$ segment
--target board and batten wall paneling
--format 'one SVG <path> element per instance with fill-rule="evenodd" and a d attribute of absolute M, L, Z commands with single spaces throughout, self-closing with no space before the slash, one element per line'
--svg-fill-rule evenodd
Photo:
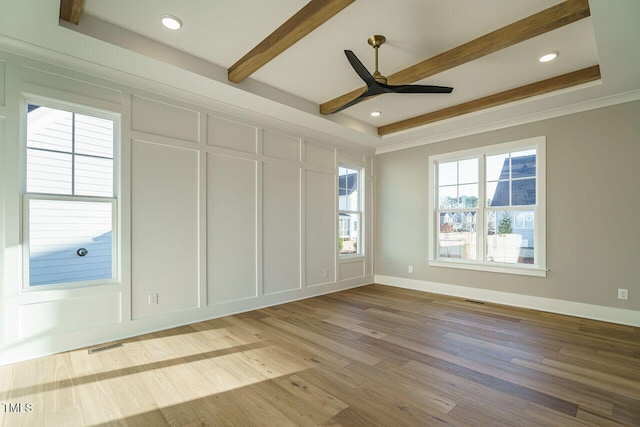
<path fill-rule="evenodd" d="M 262 179 L 263 195 L 263 294 L 270 294 L 300 288 L 300 264 L 301 260 L 300 231 L 300 218 L 301 168 L 295 167 L 283 166 L 264 162 Z"/>
<path fill-rule="evenodd" d="M 308 165 L 317 166 L 325 168 L 336 169 L 336 150 L 331 147 L 325 146 L 315 143 L 307 142 L 305 146 L 305 161 Z"/>
<path fill-rule="evenodd" d="M 339 269 L 339 280 L 345 280 L 359 278 L 365 276 L 365 260 L 356 260 L 351 262 L 341 262 Z"/>
<path fill-rule="evenodd" d="M 7 155 L 7 151 L 5 145 L 5 117 L 3 117 L 4 109 L 0 109 L 0 182 L 3 182 L 0 186 L 0 273 L 0 289 L 5 290 L 7 281 L 11 274 L 6 267 L 7 263 L 5 252 L 5 248 L 8 246 L 8 242 L 5 230 L 6 225 L 8 221 L 5 199 L 6 198 L 5 191 L 7 181 L 9 181 L 9 173 L 6 163 L 10 163 Z M 9 304 L 5 304 L 4 297 L 4 292 L 0 292 L 0 305 L 4 308 L 0 313 L 0 324 L 10 324 L 11 313 L 14 311 L 9 308 Z M 18 275 L 17 267 L 14 269 L 13 275 Z M 0 341 L 1 346 L 3 340 L 7 338 L 6 333 Z M 14 256 L 14 260 L 17 261 L 18 257 L 18 252 Z M 4 82 L 4 78 L 0 82 L 1 86 Z M 17 266 L 18 262 L 11 263 Z M 0 64 L 5 65 L 1 60 Z M 15 309 L 15 305 L 13 305 L 12 309 Z M 15 330 L 12 334 L 16 334 Z"/>
<path fill-rule="evenodd" d="M 122 102 L 122 94 L 120 90 L 66 76 L 58 73 L 47 70 L 35 68 L 28 66 L 22 66 L 20 69 L 20 75 L 23 90 L 35 93 L 52 98 L 73 99 L 77 102 L 98 107 L 103 107 L 110 110 L 118 109 Z M 36 85 L 35 89 L 32 85 Z"/>
<path fill-rule="evenodd" d="M 173 311 L 198 307 L 199 283 L 198 261 L 199 233 L 199 201 L 198 196 L 199 168 L 199 155 L 198 151 L 133 140 L 132 145 L 131 191 L 132 200 L 132 316 L 138 318 Z M 153 293 L 158 293 L 158 305 L 149 305 L 149 296 Z"/>
<path fill-rule="evenodd" d="M 5 244 L 0 254 L 2 321 L 11 326 L 0 339 L 0 364 L 8 363 L 170 327 L 361 285 L 373 278 L 335 282 L 339 276 L 336 261 L 335 197 L 336 162 L 340 146 L 355 156 L 373 154 L 373 150 L 339 141 L 309 141 L 303 127 L 235 110 L 218 109 L 220 104 L 208 95 L 176 91 L 174 87 L 157 82 L 121 75 L 79 62 L 60 61 L 48 56 L 11 54 L 0 49 L 0 173 L 6 185 L 0 197 L 0 242 Z M 48 99 L 120 114 L 119 170 L 116 179 L 120 189 L 117 202 L 120 284 L 69 289 L 65 287 L 34 292 L 20 292 L 20 245 L 22 222 L 20 196 L 20 123 L 18 108 L 25 93 L 28 100 Z M 149 305 L 149 294 L 158 294 L 158 304 Z M 7 137 L 3 151 L 2 136 Z"/>
<path fill-rule="evenodd" d="M 254 126 L 213 116 L 208 116 L 207 121 L 207 145 L 219 147 L 247 153 L 257 154 L 257 137 L 258 129 Z"/>
<path fill-rule="evenodd" d="M 29 304 L 20 306 L 18 322 L 21 339 L 35 337 L 45 334 L 56 334 L 72 332 L 121 322 L 121 292 L 115 292 Z"/>
<path fill-rule="evenodd" d="M 300 162 L 301 145 L 301 141 L 300 139 L 270 131 L 264 129 L 263 134 L 263 155 L 273 158 L 292 161 L 296 162 Z"/>
<path fill-rule="evenodd" d="M 137 96 L 132 96 L 131 101 L 131 124 L 132 130 L 143 132 L 148 134 L 177 139 L 184 141 L 197 143 L 200 139 L 200 112 L 178 106 L 165 103 Z"/>
<path fill-rule="evenodd" d="M 0 61 L 0 106 L 5 106 L 6 104 L 6 95 L 5 97 L 6 91 L 6 64 L 4 61 Z"/>
<path fill-rule="evenodd" d="M 257 161 L 208 153 L 207 158 L 207 295 L 209 305 L 257 296 L 257 213 L 256 209 L 257 199 Z"/>
<path fill-rule="evenodd" d="M 366 160 L 366 166 L 364 178 L 364 189 L 365 193 L 364 207 L 365 211 L 364 218 L 364 225 L 362 229 L 363 234 L 362 237 L 364 245 L 366 259 L 365 272 L 365 276 L 370 276 L 374 275 L 374 267 L 373 258 L 374 248 L 373 227 L 374 223 L 373 218 L 374 206 L 375 182 L 373 173 L 375 161 L 373 157 L 368 157 Z"/>
<path fill-rule="evenodd" d="M 336 236 L 336 184 L 335 175 L 311 171 L 306 171 L 305 187 L 305 229 L 306 233 L 305 248 L 305 257 L 306 261 L 305 270 L 305 285 L 310 286 L 335 281 L 335 268 L 337 247 Z"/>

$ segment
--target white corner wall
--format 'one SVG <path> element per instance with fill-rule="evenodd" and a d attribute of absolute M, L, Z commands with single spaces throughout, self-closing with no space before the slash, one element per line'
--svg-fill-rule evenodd
<path fill-rule="evenodd" d="M 221 111 L 213 98 L 178 92 L 166 85 L 124 75 L 115 83 L 113 69 L 103 75 L 92 66 L 92 74 L 84 74 L 81 61 L 73 70 L 0 50 L 0 228 L 0 305 L 0 364 L 114 340 L 170 327 L 331 292 L 373 282 L 372 245 L 373 150 L 341 141 L 307 136 L 300 126 Z M 28 290 L 21 283 L 21 178 L 22 162 L 20 114 L 24 96 L 47 98 L 113 112 L 121 115 L 120 188 L 118 198 L 119 234 L 119 283 L 111 285 L 88 287 L 63 286 Z M 337 165 L 342 160 L 365 168 L 364 256 L 342 260 L 337 256 Z M 158 294 L 158 304 L 149 305 L 149 294 Z"/>

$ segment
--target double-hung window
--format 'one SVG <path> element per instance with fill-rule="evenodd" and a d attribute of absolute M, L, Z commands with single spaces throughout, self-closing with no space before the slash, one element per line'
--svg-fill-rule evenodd
<path fill-rule="evenodd" d="M 429 158 L 430 176 L 432 183 L 429 188 L 430 216 L 431 227 L 429 253 L 429 265 L 542 276 L 546 275 L 545 236 L 545 166 L 544 162 L 545 138 L 540 137 L 525 140 L 434 156 Z"/>
<path fill-rule="evenodd" d="M 361 169 L 349 166 L 340 165 L 339 169 L 338 178 L 338 247 L 340 256 L 355 255 L 361 253 L 362 204 L 361 198 L 362 194 L 361 189 Z"/>
<path fill-rule="evenodd" d="M 115 162 L 118 116 L 66 106 L 62 107 L 29 103 L 27 107 L 24 182 L 24 274 L 26 286 L 34 286 L 71 283 L 111 283 L 116 276 L 116 197 Z"/>

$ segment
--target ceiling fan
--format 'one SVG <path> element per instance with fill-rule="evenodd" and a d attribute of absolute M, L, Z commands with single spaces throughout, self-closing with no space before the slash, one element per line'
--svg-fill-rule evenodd
<path fill-rule="evenodd" d="M 451 93 L 454 89 L 450 87 L 427 85 L 387 85 L 387 78 L 380 73 L 378 69 L 378 49 L 387 39 L 381 35 L 374 35 L 368 38 L 368 44 L 374 48 L 375 52 L 375 72 L 371 74 L 351 50 L 345 50 L 345 55 L 356 72 L 367 85 L 366 90 L 356 98 L 333 111 L 331 114 L 341 111 L 364 100 L 366 98 L 386 93 Z"/>

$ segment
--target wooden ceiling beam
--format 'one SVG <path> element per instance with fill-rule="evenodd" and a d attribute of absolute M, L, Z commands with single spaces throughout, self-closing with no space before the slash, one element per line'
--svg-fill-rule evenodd
<path fill-rule="evenodd" d="M 83 9 L 84 4 L 84 0 L 61 0 L 60 3 L 59 18 L 61 19 L 77 25 L 79 22 Z"/>
<path fill-rule="evenodd" d="M 410 84 L 503 49 L 590 16 L 588 0 L 569 0 L 501 28 L 457 47 L 388 76 L 388 85 Z M 366 88 L 362 87 L 320 105 L 321 114 L 327 115 L 359 96 Z"/>
<path fill-rule="evenodd" d="M 250 51 L 228 69 L 228 79 L 233 82 L 239 83 L 311 32 L 356 0 L 311 0 L 309 3 Z"/>
<path fill-rule="evenodd" d="M 474 100 L 464 103 L 393 123 L 378 128 L 378 134 L 382 136 L 439 121 L 497 106 L 554 91 L 601 79 L 599 65 L 587 68 L 548 79 Z"/>

